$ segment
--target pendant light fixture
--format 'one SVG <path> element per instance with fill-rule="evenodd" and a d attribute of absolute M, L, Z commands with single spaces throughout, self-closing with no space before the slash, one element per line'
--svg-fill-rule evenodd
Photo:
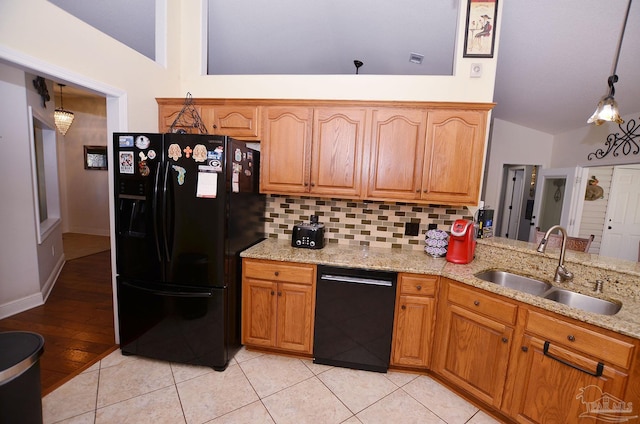
<path fill-rule="evenodd" d="M 617 103 L 614 98 L 615 90 L 614 85 L 618 80 L 618 76 L 616 75 L 616 71 L 620 53 L 621 46 L 623 39 L 631 5 L 631 0 L 629 0 L 625 16 L 622 27 L 620 38 L 618 43 L 611 74 L 608 79 L 609 93 L 600 100 L 594 113 L 588 120 L 587 123 L 591 124 L 600 125 L 605 122 L 615 122 L 619 124 L 624 123 L 620 116 Z"/>
<path fill-rule="evenodd" d="M 64 87 L 64 84 L 59 84 L 60 88 L 60 107 L 55 109 L 54 114 L 54 118 L 55 124 L 60 133 L 65 136 L 74 119 L 74 114 L 69 111 L 64 109 L 63 104 L 62 87 Z"/>

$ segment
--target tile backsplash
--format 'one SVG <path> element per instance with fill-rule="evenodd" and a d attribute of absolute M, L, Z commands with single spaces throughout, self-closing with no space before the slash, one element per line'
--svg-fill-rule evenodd
<path fill-rule="evenodd" d="M 372 201 L 359 201 L 339 199 L 324 199 L 304 197 L 268 195 L 265 217 L 265 227 L 268 237 L 290 240 L 294 224 L 309 221 L 311 215 L 318 215 L 321 223 L 325 224 L 325 243 L 335 243 L 343 245 L 368 245 L 372 247 L 387 247 L 417 250 L 422 250 L 425 246 L 424 238 L 429 224 L 436 224 L 438 229 L 449 231 L 452 223 L 457 219 L 473 219 L 469 210 L 465 207 L 457 207 L 437 205 L 422 205 L 407 203 L 392 203 Z M 404 235 L 406 223 L 419 223 L 419 236 Z"/>

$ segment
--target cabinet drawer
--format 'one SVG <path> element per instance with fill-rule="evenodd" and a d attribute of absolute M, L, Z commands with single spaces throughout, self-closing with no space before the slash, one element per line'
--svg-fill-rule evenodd
<path fill-rule="evenodd" d="M 243 259 L 243 276 L 250 278 L 274 281 L 283 281 L 304 284 L 312 284 L 315 280 L 316 269 L 314 265 L 298 264 L 294 264 L 286 262 L 270 261 L 264 261 L 248 259 Z"/>
<path fill-rule="evenodd" d="M 433 296 L 435 295 L 437 280 L 437 276 L 433 276 L 401 273 L 399 276 L 400 295 L 416 295 Z"/>
<path fill-rule="evenodd" d="M 463 307 L 471 311 L 476 312 L 508 324 L 515 324 L 517 311 L 517 306 L 507 302 L 471 289 L 452 284 L 449 286 L 448 301 Z"/>
<path fill-rule="evenodd" d="M 624 341 L 607 335 L 596 332 L 562 320 L 529 310 L 526 328 L 527 332 L 536 334 L 547 340 L 582 352 L 592 356 L 599 360 L 625 368 L 629 367 L 633 351 L 633 344 Z"/>

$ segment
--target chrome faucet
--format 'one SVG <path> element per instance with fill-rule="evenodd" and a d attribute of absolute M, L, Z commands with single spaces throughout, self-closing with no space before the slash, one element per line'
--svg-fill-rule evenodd
<path fill-rule="evenodd" d="M 548 229 L 541 241 L 537 249 L 538 253 L 545 253 L 546 245 L 551 233 L 555 230 L 559 230 L 562 236 L 562 243 L 558 266 L 556 270 L 554 278 L 554 282 L 560 283 L 563 282 L 568 282 L 572 281 L 573 277 L 573 273 L 566 269 L 564 265 L 564 259 L 566 247 L 567 235 L 566 230 L 559 225 L 555 225 Z"/>

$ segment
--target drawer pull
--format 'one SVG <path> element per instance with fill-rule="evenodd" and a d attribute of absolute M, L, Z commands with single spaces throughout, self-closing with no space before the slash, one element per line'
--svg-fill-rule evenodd
<path fill-rule="evenodd" d="M 576 365 L 557 357 L 551 355 L 548 351 L 550 343 L 549 341 L 545 341 L 543 349 L 543 354 L 548 357 L 570 367 L 577 370 L 585 373 L 594 377 L 598 377 L 602 376 L 604 368 L 604 364 L 598 361 L 595 373 L 580 367 Z"/>
<path fill-rule="evenodd" d="M 416 288 L 417 290 L 421 290 L 422 288 L 422 286 L 421 285 L 417 285 Z"/>
<path fill-rule="evenodd" d="M 276 277 L 279 276 L 279 271 L 275 271 L 274 274 Z"/>
<path fill-rule="evenodd" d="M 402 305 L 401 308 L 402 310 L 406 310 L 406 305 Z"/>
<path fill-rule="evenodd" d="M 575 340 L 575 336 L 571 335 L 568 335 L 567 338 L 569 341 L 574 342 Z"/>
<path fill-rule="evenodd" d="M 278 296 L 282 296 L 282 292 L 280 290 L 278 293 Z"/>
<path fill-rule="evenodd" d="M 271 293 L 272 296 L 276 293 L 272 290 Z"/>
<path fill-rule="evenodd" d="M 508 338 L 506 337 L 502 337 L 502 339 L 501 339 L 503 343 L 507 343 L 508 342 Z"/>
<path fill-rule="evenodd" d="M 472 303 L 476 306 L 479 306 L 480 305 L 480 301 L 478 300 L 476 300 Z"/>
<path fill-rule="evenodd" d="M 521 350 L 524 352 L 528 352 L 528 346 L 521 346 Z"/>

